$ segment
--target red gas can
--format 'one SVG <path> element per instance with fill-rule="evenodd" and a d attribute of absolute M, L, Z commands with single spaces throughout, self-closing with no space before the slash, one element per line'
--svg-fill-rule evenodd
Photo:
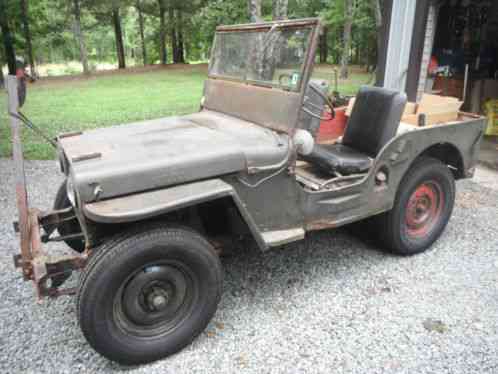
<path fill-rule="evenodd" d="M 347 119 L 346 115 L 346 111 L 347 107 L 340 107 L 335 109 L 335 118 L 333 119 L 321 120 L 320 127 L 318 132 L 317 141 L 319 143 L 332 143 L 338 138 L 343 135 L 345 130 Z M 324 117 L 330 117 L 330 113 L 325 112 Z"/>

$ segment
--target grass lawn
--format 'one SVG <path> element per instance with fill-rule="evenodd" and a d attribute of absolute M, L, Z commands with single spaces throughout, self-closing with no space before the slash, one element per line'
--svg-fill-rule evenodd
<path fill-rule="evenodd" d="M 71 77 L 41 80 L 28 86 L 28 96 L 23 112 L 49 135 L 54 136 L 59 133 L 100 127 L 197 111 L 202 93 L 203 82 L 206 76 L 206 65 L 188 65 L 183 67 L 175 66 L 164 68 L 154 68 L 147 71 L 131 71 L 97 75 L 88 79 Z M 55 154 L 52 148 L 28 129 L 23 129 L 24 152 L 27 159 L 53 159 Z M 0 157 L 8 157 L 11 153 L 10 131 L 5 108 L 0 108 Z M 347 81 L 339 81 L 339 89 L 342 94 L 354 94 L 360 85 L 370 81 L 370 75 L 355 71 Z M 333 82 L 333 72 L 330 66 L 317 66 L 314 76 Z M 5 92 L 0 92 L 0 103 L 5 106 L 6 98 Z"/>

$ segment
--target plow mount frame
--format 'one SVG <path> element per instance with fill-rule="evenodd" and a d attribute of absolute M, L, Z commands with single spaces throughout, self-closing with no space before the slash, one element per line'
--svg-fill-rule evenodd
<path fill-rule="evenodd" d="M 21 269 L 25 281 L 33 281 L 39 301 L 44 297 L 54 297 L 76 293 L 76 288 L 59 288 L 74 270 L 82 269 L 86 264 L 89 253 L 88 247 L 83 253 L 72 255 L 50 256 L 43 250 L 41 233 L 42 229 L 41 221 L 46 221 L 54 224 L 52 231 L 56 229 L 61 212 L 57 211 L 43 213 L 39 210 L 29 207 L 21 137 L 21 123 L 18 117 L 18 111 L 20 106 L 18 93 L 20 85 L 17 77 L 9 74 L 5 80 L 8 96 L 8 111 L 11 125 L 12 143 L 12 154 L 15 171 L 15 181 L 16 201 L 18 212 L 18 222 L 14 223 L 15 231 L 19 232 L 20 244 L 20 253 L 13 256 L 15 267 Z"/>

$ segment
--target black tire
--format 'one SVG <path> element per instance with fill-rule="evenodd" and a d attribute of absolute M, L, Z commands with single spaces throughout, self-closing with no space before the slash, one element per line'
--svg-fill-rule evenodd
<path fill-rule="evenodd" d="M 382 246 L 394 253 L 401 255 L 413 255 L 425 251 L 437 240 L 444 230 L 451 216 L 455 198 L 455 184 L 453 176 L 449 168 L 437 159 L 426 157 L 421 157 L 415 161 L 400 183 L 392 210 L 375 218 Z"/>
<path fill-rule="evenodd" d="M 67 191 L 66 186 L 67 181 L 64 181 L 59 188 L 56 195 L 53 207 L 54 210 L 59 210 L 67 208 L 71 206 L 70 200 L 67 195 Z M 81 232 L 80 224 L 76 218 L 71 220 L 64 222 L 59 225 L 57 230 L 61 236 L 69 235 Z M 70 239 L 64 241 L 69 247 L 78 252 L 81 253 L 85 250 L 85 243 L 84 239 Z"/>
<path fill-rule="evenodd" d="M 187 229 L 157 224 L 105 242 L 90 259 L 81 277 L 77 302 L 79 324 L 89 344 L 98 352 L 110 360 L 127 365 L 146 363 L 165 357 L 178 351 L 187 345 L 205 329 L 215 312 L 221 296 L 223 275 L 220 261 L 211 244 L 197 233 Z"/>

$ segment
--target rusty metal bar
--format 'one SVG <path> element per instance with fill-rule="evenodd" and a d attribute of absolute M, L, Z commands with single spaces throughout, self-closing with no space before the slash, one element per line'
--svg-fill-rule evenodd
<path fill-rule="evenodd" d="M 14 114 L 10 116 L 12 135 L 13 158 L 15 169 L 15 177 L 16 199 L 19 218 L 18 225 L 20 237 L 20 255 L 14 255 L 15 266 L 22 268 L 24 279 L 33 281 L 39 300 L 46 296 L 53 297 L 72 294 L 77 290 L 73 288 L 65 289 L 58 289 L 66 278 L 59 278 L 75 270 L 79 270 L 85 266 L 89 252 L 87 251 L 80 255 L 72 256 L 60 256 L 50 257 L 43 251 L 40 221 L 41 218 L 50 219 L 50 214 L 43 214 L 38 210 L 29 208 L 23 157 L 20 120 L 18 116 L 19 103 L 18 88 L 18 81 L 15 76 L 9 75 L 6 80 L 8 95 L 8 112 Z M 52 278 L 52 283 L 49 287 L 47 281 Z M 55 212 L 56 215 L 71 212 Z"/>
<path fill-rule="evenodd" d="M 12 138 L 12 150 L 15 169 L 15 178 L 16 200 L 18 210 L 19 220 L 20 245 L 21 251 L 21 265 L 23 273 L 25 279 L 29 279 L 31 275 L 32 271 L 31 263 L 32 257 L 30 249 L 30 241 L 28 215 L 29 206 L 28 205 L 28 196 L 26 187 L 26 183 L 23 154 L 21 139 L 21 128 L 19 119 L 10 115 Z M 19 105 L 18 86 L 18 79 L 11 74 L 6 77 L 6 86 L 8 94 L 8 112 L 18 114 Z"/>
<path fill-rule="evenodd" d="M 319 18 L 305 18 L 307 19 L 291 20 L 281 20 L 259 23 L 253 23 L 230 25 L 225 25 L 217 26 L 215 31 L 219 32 L 242 31 L 248 31 L 265 29 L 269 29 L 276 24 L 282 27 L 296 27 L 311 26 L 315 25 L 319 22 Z"/>

